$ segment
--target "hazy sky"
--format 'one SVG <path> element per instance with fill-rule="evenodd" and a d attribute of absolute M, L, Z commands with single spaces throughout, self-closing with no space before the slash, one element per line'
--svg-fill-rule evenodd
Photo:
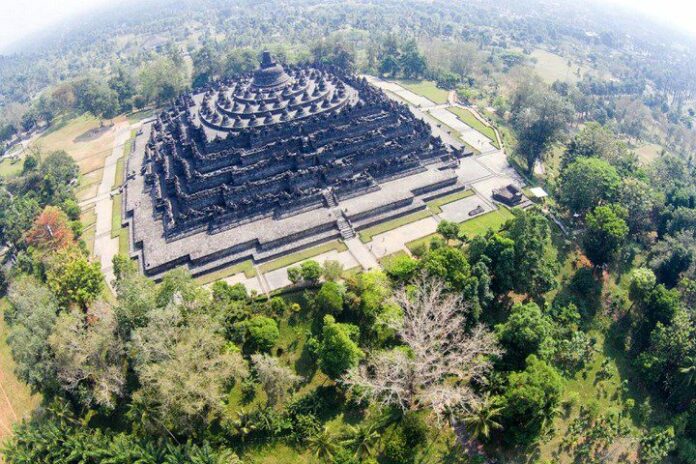
<path fill-rule="evenodd" d="M 124 0 L 0 0 L 0 50 L 4 49 L 7 45 L 24 36 L 47 27 L 76 13 L 87 10 L 95 6 L 111 3 L 116 3 Z M 696 0 L 609 0 L 613 2 L 637 9 L 651 17 L 663 21 L 670 22 L 696 36 Z"/>

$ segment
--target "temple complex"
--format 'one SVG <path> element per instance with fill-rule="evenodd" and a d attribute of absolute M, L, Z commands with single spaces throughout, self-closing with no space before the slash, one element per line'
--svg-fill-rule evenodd
<path fill-rule="evenodd" d="M 357 229 L 426 207 L 424 201 L 460 187 L 454 169 L 466 151 L 451 147 L 432 135 L 429 124 L 415 117 L 407 106 L 394 101 L 362 79 L 325 66 L 280 66 L 266 51 L 256 72 L 181 96 L 170 109 L 163 112 L 137 136 L 133 155 L 128 160 L 128 177 L 124 198 L 124 221 L 130 225 L 131 255 L 138 258 L 144 273 L 156 277 L 177 265 L 187 265 L 195 276 L 248 258 L 260 262 L 326 240 L 352 237 Z"/>

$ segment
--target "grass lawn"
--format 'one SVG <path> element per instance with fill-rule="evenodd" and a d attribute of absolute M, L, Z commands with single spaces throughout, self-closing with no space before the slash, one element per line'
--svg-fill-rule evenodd
<path fill-rule="evenodd" d="M 380 223 L 365 229 L 359 232 L 359 237 L 362 243 L 366 243 L 370 242 L 374 236 L 397 228 L 404 225 L 423 219 L 432 215 L 431 213 L 427 208 L 426 210 L 420 211 L 399 217 L 395 219 Z"/>
<path fill-rule="evenodd" d="M 83 226 L 82 240 L 84 241 L 90 254 L 93 254 L 94 249 L 96 217 L 95 208 L 96 207 L 92 206 L 91 207 L 81 212 L 80 220 Z"/>
<path fill-rule="evenodd" d="M 115 238 L 119 236 L 122 222 L 121 208 L 121 204 L 122 194 L 115 194 L 112 199 L 112 218 L 111 237 Z"/>
<path fill-rule="evenodd" d="M 490 229 L 497 231 L 505 222 L 513 217 L 513 215 L 509 209 L 501 206 L 497 210 L 489 212 L 466 221 L 460 225 L 460 231 L 471 237 L 484 234 Z"/>
<path fill-rule="evenodd" d="M 507 208 L 501 207 L 498 210 L 492 211 L 461 223 L 460 230 L 468 236 L 469 238 L 486 233 L 489 229 L 497 230 L 509 219 L 513 217 L 512 213 Z M 441 237 L 440 233 L 433 233 L 428 235 L 406 243 L 405 245 L 412 253 L 423 245 L 427 246 L 433 237 Z"/>
<path fill-rule="evenodd" d="M 340 240 L 329 241 L 315 247 L 299 251 L 295 253 L 287 255 L 275 260 L 260 265 L 259 268 L 262 272 L 268 272 L 282 268 L 313 257 L 333 250 L 340 252 L 347 250 L 347 246 Z"/>
<path fill-rule="evenodd" d="M 433 213 L 438 214 L 442 212 L 441 208 L 442 206 L 453 202 L 458 200 L 472 196 L 475 193 L 471 190 L 464 190 L 456 192 L 431 200 L 426 203 L 429 208 Z"/>
<path fill-rule="evenodd" d="M 5 157 L 0 163 L 0 177 L 8 177 L 20 174 L 23 167 L 23 163 L 22 158 L 14 159 L 10 157 Z"/>
<path fill-rule="evenodd" d="M 447 110 L 456 115 L 460 120 L 480 133 L 489 139 L 496 148 L 500 149 L 494 129 L 480 121 L 470 110 L 459 107 L 448 107 Z"/>
<path fill-rule="evenodd" d="M 129 256 L 129 232 L 128 227 L 121 227 L 118 232 L 119 244 L 119 253 L 125 256 Z"/>
<path fill-rule="evenodd" d="M 124 168 L 125 161 L 131 152 L 133 144 L 134 144 L 136 135 L 136 131 L 132 129 L 130 137 L 123 147 L 123 156 L 117 160 L 116 167 L 115 177 L 112 189 L 116 189 L 120 187 L 124 182 L 125 175 Z"/>
<path fill-rule="evenodd" d="M 389 265 L 392 260 L 401 256 L 408 256 L 408 254 L 403 250 L 399 250 L 395 252 L 384 256 L 378 259 L 378 261 L 382 267 L 384 267 L 389 266 Z"/>
<path fill-rule="evenodd" d="M 128 122 L 132 124 L 155 115 L 158 109 L 149 109 L 145 109 L 132 112 L 126 115 Z"/>
<path fill-rule="evenodd" d="M 57 150 L 64 150 L 77 162 L 81 174 L 86 174 L 103 168 L 105 159 L 112 151 L 115 138 L 115 126 L 106 121 L 102 128 L 100 120 L 86 114 L 70 119 L 66 116 L 54 123 L 53 127 L 33 142 L 31 146 L 37 146 L 45 153 Z M 124 117 L 114 118 L 113 123 L 124 122 Z"/>
<path fill-rule="evenodd" d="M 534 65 L 534 69 L 547 84 L 551 84 L 557 80 L 573 83 L 578 81 L 580 78 L 576 73 L 578 66 L 572 63 L 568 67 L 568 60 L 562 56 L 540 49 L 535 49 L 531 54 L 532 58 L 537 59 Z M 581 75 L 588 70 L 581 67 Z"/>
<path fill-rule="evenodd" d="M 438 104 L 443 104 L 448 102 L 448 91 L 437 87 L 435 81 L 419 80 L 398 80 L 398 84 L 414 93 L 422 96 Z"/>
<path fill-rule="evenodd" d="M 15 365 L 10 349 L 6 342 L 8 330 L 4 317 L 0 317 L 0 445 L 12 435 L 12 425 L 27 417 L 39 404 L 42 398 L 38 395 L 32 395 L 28 386 L 18 379 L 14 374 Z M 0 301 L 0 312 L 4 313 L 8 303 L 3 297 Z"/>
<path fill-rule="evenodd" d="M 644 165 L 650 164 L 653 161 L 658 158 L 663 150 L 663 148 L 661 145 L 652 143 L 647 143 L 640 146 L 633 148 L 641 164 Z"/>
<path fill-rule="evenodd" d="M 243 272 L 246 278 L 250 278 L 256 276 L 256 270 L 253 265 L 253 261 L 249 259 L 231 266 L 223 268 L 214 272 L 195 278 L 196 283 L 200 285 L 205 285 L 234 275 Z"/>

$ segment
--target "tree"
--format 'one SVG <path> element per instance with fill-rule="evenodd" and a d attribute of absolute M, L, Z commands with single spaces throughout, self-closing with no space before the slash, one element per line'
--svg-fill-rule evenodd
<path fill-rule="evenodd" d="M 560 197 L 561 203 L 574 213 L 583 214 L 602 203 L 612 201 L 615 197 L 620 184 L 620 179 L 616 169 L 606 161 L 595 158 L 580 158 L 569 165 L 561 174 L 560 187 Z"/>
<path fill-rule="evenodd" d="M 511 111 L 511 121 L 517 135 L 518 142 L 517 150 L 526 160 L 528 173 L 532 173 L 536 162 L 541 159 L 548 148 L 562 136 L 571 117 L 571 111 L 569 105 L 556 93 L 550 90 L 542 83 L 538 79 L 528 79 L 517 88 L 512 98 Z"/>
<path fill-rule="evenodd" d="M 384 265 L 384 269 L 387 275 L 388 275 L 393 279 L 399 281 L 408 281 L 412 277 L 413 277 L 418 268 L 419 264 L 417 260 L 406 254 L 399 254 L 385 261 Z"/>
<path fill-rule="evenodd" d="M 30 386 L 33 392 L 44 391 L 51 391 L 56 384 L 56 369 L 51 350 L 48 343 L 48 339 L 53 330 L 57 316 L 58 304 L 55 297 L 48 289 L 32 278 L 27 276 L 22 276 L 12 281 L 7 292 L 10 307 L 4 314 L 5 319 L 10 325 L 7 341 L 12 352 L 12 356 L 17 365 L 16 370 L 17 377 Z"/>
<path fill-rule="evenodd" d="M 354 451 L 354 456 L 362 461 L 373 456 L 381 437 L 379 431 L 371 424 L 360 423 L 354 426 L 348 424 L 346 431 L 346 437 L 342 443 Z"/>
<path fill-rule="evenodd" d="M 335 315 L 340 313 L 343 309 L 344 297 L 343 299 L 344 291 L 342 286 L 332 281 L 328 281 L 323 284 L 316 296 L 316 302 L 319 308 L 325 313 L 333 314 Z"/>
<path fill-rule="evenodd" d="M 463 420 L 464 423 L 473 437 L 479 439 L 485 439 L 489 438 L 491 431 L 501 429 L 501 425 L 497 420 L 503 408 L 499 404 L 499 399 L 486 394 L 481 399 L 481 401 L 472 405 L 471 410 L 466 413 Z"/>
<path fill-rule="evenodd" d="M 134 331 L 131 343 L 134 366 L 141 388 L 135 395 L 134 402 L 143 402 L 150 418 L 148 425 L 155 430 L 174 430 L 181 433 L 188 433 L 207 425 L 209 421 L 220 414 L 228 382 L 234 378 L 238 379 L 247 375 L 245 362 L 237 350 L 230 349 L 222 334 L 222 327 L 212 318 L 201 311 L 194 312 L 184 319 L 179 308 L 173 305 L 150 311 L 148 324 Z"/>
<path fill-rule="evenodd" d="M 456 239 L 459 233 L 459 226 L 456 222 L 452 222 L 444 220 L 438 224 L 437 228 L 437 232 L 447 239 Z"/>
<path fill-rule="evenodd" d="M 506 357 L 514 368 L 522 367 L 526 359 L 530 354 L 536 354 L 548 350 L 553 327 L 552 323 L 547 317 L 543 315 L 538 305 L 534 303 L 522 304 L 518 303 L 513 306 L 510 315 L 505 323 L 497 325 L 495 329 L 501 344 L 506 350 Z"/>
<path fill-rule="evenodd" d="M 47 284 L 57 297 L 61 305 L 66 307 L 73 303 L 84 309 L 100 295 L 104 287 L 104 282 L 99 263 L 90 263 L 84 255 L 69 249 L 58 253 L 51 259 L 46 271 Z"/>
<path fill-rule="evenodd" d="M 136 268 L 134 262 L 124 256 L 125 261 L 118 265 L 120 254 L 113 257 L 115 278 L 114 287 L 117 298 L 114 310 L 121 338 L 129 341 L 133 330 L 144 326 L 148 323 L 150 311 L 157 306 L 157 289 L 153 281 L 142 275 Z"/>
<path fill-rule="evenodd" d="M 415 40 L 410 40 L 404 44 L 399 61 L 400 67 L 405 77 L 409 79 L 419 77 L 426 71 L 427 65 L 424 56 L 419 51 Z"/>
<path fill-rule="evenodd" d="M 506 390 L 500 399 L 502 408 L 500 422 L 503 427 L 504 432 L 502 436 L 503 440 L 513 444 L 530 445 L 536 441 L 547 423 L 553 416 L 559 403 L 562 387 L 562 381 L 560 376 L 554 368 L 532 354 L 527 360 L 527 365 L 524 371 L 509 373 Z"/>
<path fill-rule="evenodd" d="M 46 206 L 35 220 L 33 226 L 27 233 L 27 243 L 40 249 L 49 252 L 55 252 L 66 248 L 74 244 L 74 236 L 67 217 L 59 208 L 52 206 Z"/>
<path fill-rule="evenodd" d="M 621 180 L 618 190 L 616 202 L 625 208 L 628 213 L 626 219 L 629 230 L 632 234 L 648 231 L 654 228 L 652 217 L 656 203 L 655 194 L 648 184 L 638 179 L 632 177 L 628 177 Z"/>
<path fill-rule="evenodd" d="M 610 262 L 613 258 L 627 237 L 629 230 L 625 220 L 627 214 L 626 210 L 622 206 L 614 205 L 607 205 L 603 206 L 598 206 L 586 215 L 586 229 L 583 240 L 583 247 L 586 255 L 595 266 L 601 266 Z"/>
<path fill-rule="evenodd" d="M 357 340 L 359 336 L 359 331 L 357 327 L 351 324 L 337 323 L 332 315 L 325 315 L 323 321 L 322 338 L 319 350 L 319 366 L 330 378 L 337 379 L 349 369 L 357 365 L 360 359 L 364 358 L 364 354 L 357 344 Z"/>
<path fill-rule="evenodd" d="M 263 352 L 267 352 L 271 350 L 279 338 L 279 333 L 278 326 L 275 320 L 265 316 L 258 315 L 242 323 L 246 333 L 245 349 L 252 353 Z"/>
<path fill-rule="evenodd" d="M 292 284 L 296 284 L 299 283 L 302 278 L 301 270 L 299 266 L 293 266 L 287 268 L 287 274 L 288 278 Z"/>
<path fill-rule="evenodd" d="M 582 129 L 571 141 L 567 146 L 562 161 L 562 168 L 582 157 L 593 157 L 602 159 L 610 163 L 623 174 L 628 174 L 637 168 L 637 160 L 636 156 L 628 151 L 628 147 L 609 129 L 596 122 L 589 122 Z"/>
<path fill-rule="evenodd" d="M 289 391 L 293 389 L 303 379 L 289 368 L 281 365 L 277 358 L 264 354 L 253 354 L 251 358 L 252 363 L 270 405 L 275 405 L 281 403 Z"/>
<path fill-rule="evenodd" d="M 322 274 L 325 279 L 329 281 L 336 281 L 340 279 L 343 273 L 344 269 L 343 264 L 336 260 L 327 260 L 323 263 L 322 270 Z"/>
<path fill-rule="evenodd" d="M 112 310 L 105 303 L 99 302 L 90 307 L 86 315 L 76 310 L 62 312 L 57 319 L 54 330 L 48 341 L 55 357 L 58 380 L 64 390 L 78 397 L 81 403 L 88 407 L 96 405 L 112 410 L 116 405 L 116 398 L 122 395 L 126 380 L 126 371 L 124 346 L 118 335 L 116 319 Z"/>
<path fill-rule="evenodd" d="M 693 279 L 696 275 L 696 238 L 691 231 L 682 231 L 673 236 L 667 236 L 662 240 L 658 241 L 652 248 L 649 255 L 649 265 L 654 271 L 659 281 L 670 287 L 674 286 L 678 283 L 679 279 L 685 277 Z"/>
<path fill-rule="evenodd" d="M 324 428 L 313 435 L 307 440 L 308 447 L 312 452 L 314 456 L 322 462 L 330 462 L 338 449 L 338 444 L 336 438 L 330 430 L 325 425 Z"/>
<path fill-rule="evenodd" d="M 316 283 L 320 278 L 322 274 L 322 269 L 320 264 L 313 260 L 308 260 L 300 264 L 301 274 L 303 279 L 307 282 L 312 283 Z"/>
<path fill-rule="evenodd" d="M 483 382 L 491 368 L 490 357 L 502 354 L 493 334 L 481 325 L 466 331 L 466 307 L 460 295 L 446 293 L 443 281 L 420 277 L 411 288 L 402 288 L 395 295 L 395 300 L 403 309 L 402 321 L 394 321 L 393 326 L 404 346 L 390 350 L 371 353 L 365 364 L 351 369 L 343 378 L 343 382 L 360 397 L 368 398 L 383 405 L 396 405 L 405 411 L 429 408 L 440 418 L 449 411 L 465 411 L 480 400 L 471 387 L 471 382 Z"/>

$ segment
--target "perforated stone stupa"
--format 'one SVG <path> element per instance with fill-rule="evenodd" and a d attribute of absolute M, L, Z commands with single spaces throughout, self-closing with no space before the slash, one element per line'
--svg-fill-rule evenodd
<path fill-rule="evenodd" d="M 154 277 L 177 265 L 186 263 L 195 275 L 243 259 L 265 260 L 306 245 L 337 237 L 350 238 L 356 229 L 424 206 L 420 196 L 452 187 L 458 182 L 451 168 L 461 154 L 432 135 L 427 123 L 415 117 L 406 105 L 399 104 L 362 79 L 322 66 L 281 66 L 265 51 L 257 71 L 180 97 L 170 109 L 162 112 L 136 140 L 134 155 L 129 158 L 129 175 L 124 203 L 125 221 L 131 225 L 131 254 L 139 257 L 143 270 Z"/>

